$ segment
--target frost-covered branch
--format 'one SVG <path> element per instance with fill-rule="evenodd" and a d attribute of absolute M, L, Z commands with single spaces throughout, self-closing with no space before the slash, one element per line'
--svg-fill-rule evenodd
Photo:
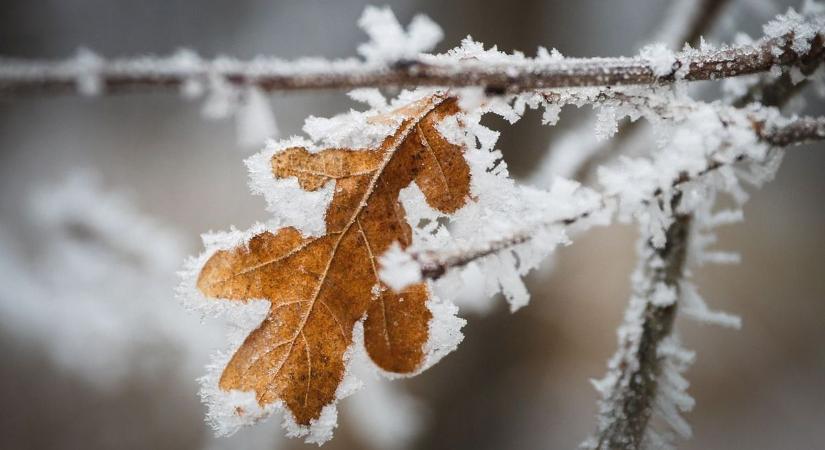
<path fill-rule="evenodd" d="M 783 125 L 772 125 L 766 122 L 754 121 L 754 126 L 757 133 L 762 140 L 772 145 L 782 147 L 816 141 L 825 139 L 825 118 L 821 117 L 802 117 L 791 121 Z"/>
<path fill-rule="evenodd" d="M 703 247 L 714 240 L 708 231 L 717 225 L 731 222 L 740 216 L 734 212 L 711 213 L 718 192 L 728 192 L 739 205 L 747 198 L 737 180 L 742 179 L 757 184 L 771 178 L 781 159 L 781 147 L 825 138 L 825 118 L 782 118 L 776 109 L 754 107 L 743 109 L 667 98 L 663 104 L 655 98 L 633 97 L 623 93 L 595 92 L 588 101 L 622 101 L 645 107 L 669 132 L 669 142 L 649 159 L 623 160 L 624 167 L 617 169 L 603 169 L 600 174 L 605 191 L 598 208 L 526 229 L 512 229 L 496 238 L 451 250 L 398 252 L 383 261 L 382 272 L 414 272 L 408 280 L 438 279 L 452 269 L 466 266 L 526 245 L 546 227 L 566 228 L 595 215 L 604 216 L 608 205 L 616 205 L 620 218 L 634 217 L 641 226 L 640 265 L 633 278 L 633 295 L 619 334 L 619 349 L 610 362 L 607 376 L 595 384 L 603 396 L 597 433 L 584 444 L 593 449 L 637 449 L 649 444 L 653 448 L 666 448 L 672 431 L 683 437 L 689 437 L 692 429 L 680 414 L 691 409 L 694 401 L 685 391 L 689 383 L 681 375 L 693 359 L 693 353 L 683 349 L 672 331 L 678 308 L 683 308 L 688 316 L 727 326 L 739 326 L 738 317 L 710 310 L 684 275 L 688 260 L 725 262 L 736 259 L 724 252 L 704 252 Z M 653 419 L 664 421 L 665 427 L 653 426 Z"/>
<path fill-rule="evenodd" d="M 534 184 L 540 184 L 553 176 L 559 176 L 585 182 L 595 167 L 608 156 L 627 143 L 634 134 L 641 122 L 635 121 L 618 125 L 615 135 L 609 141 L 595 137 L 586 138 L 595 127 L 593 119 L 581 123 L 551 143 L 530 180 Z M 701 36 L 716 23 L 716 17 L 730 2 L 726 0 L 681 0 L 673 3 L 665 16 L 658 32 L 650 42 L 660 42 L 667 48 L 678 48 L 685 44 L 695 47 L 699 44 Z"/>
<path fill-rule="evenodd" d="M 660 26 L 659 35 L 652 41 L 661 41 L 672 47 L 678 47 L 686 43 L 692 46 L 698 44 L 703 35 L 716 23 L 716 19 L 731 1 L 727 0 L 682 0 L 674 2 Z"/>
<path fill-rule="evenodd" d="M 494 239 L 458 249 L 438 250 L 410 251 L 404 259 L 397 260 L 402 264 L 414 264 L 408 267 L 420 274 L 412 276 L 411 280 L 440 278 L 449 270 L 463 267 L 493 254 L 507 250 L 530 241 L 535 235 L 538 228 L 574 226 L 585 220 L 605 211 L 607 205 L 616 198 L 616 194 L 608 194 L 603 198 L 600 209 L 588 210 L 576 215 L 539 224 L 529 229 L 518 229 Z M 813 141 L 825 140 L 825 118 L 804 117 L 792 119 L 771 118 L 760 116 L 759 112 L 747 114 L 750 129 L 761 142 L 778 147 L 785 147 Z M 750 158 L 745 153 L 736 153 L 719 159 L 710 158 L 704 167 L 694 173 L 682 172 L 675 175 L 667 186 L 671 189 L 678 189 L 687 184 L 696 182 L 720 169 Z M 664 188 L 655 188 L 650 191 L 650 196 L 639 199 L 641 205 L 648 205 L 663 201 Z M 733 110 L 744 114 L 742 110 Z"/>
<path fill-rule="evenodd" d="M 551 176 L 563 176 L 583 182 L 591 177 L 597 168 L 629 145 L 635 144 L 638 140 L 635 131 L 640 122 L 633 120 L 624 124 L 615 122 L 619 117 L 611 120 L 611 109 L 600 108 L 597 122 L 587 121 L 553 142 L 538 168 L 531 177 L 531 182 L 540 184 Z M 812 77 L 823 60 L 821 35 L 813 39 L 812 48 L 821 47 L 810 52 L 810 57 L 802 58 L 798 64 L 785 70 L 775 67 L 769 72 L 725 80 L 725 88 L 735 92 L 735 106 L 742 107 L 761 99 L 766 106 L 781 106 L 777 98 L 787 98 L 806 84 L 806 80 Z M 710 23 L 695 22 L 700 16 L 710 14 L 725 6 L 712 2 L 688 2 L 676 3 L 672 8 L 672 18 L 666 22 L 657 41 L 665 41 L 658 48 L 679 46 L 683 42 L 692 43 L 688 37 L 698 38 Z M 821 29 L 820 10 L 810 4 L 806 4 L 801 14 L 791 10 L 765 25 L 764 32 L 768 37 L 784 30 L 802 30 L 794 33 L 812 35 L 812 30 Z M 585 138 L 594 127 L 598 130 L 604 127 L 604 123 L 615 124 L 611 139 L 607 140 L 597 131 L 596 138 Z M 681 40 L 674 37 L 678 32 L 665 32 L 673 29 L 683 30 L 684 36 Z M 804 21 L 810 21 L 814 28 L 798 27 Z M 694 20 L 693 28 L 681 23 L 686 20 Z M 753 44 L 746 38 L 739 38 L 742 44 Z M 699 48 L 706 48 L 707 44 L 703 40 Z M 574 103 L 580 106 L 590 101 Z M 647 49 L 657 49 L 656 45 Z M 598 97 L 592 100 L 601 101 Z"/>
<path fill-rule="evenodd" d="M 421 252 L 411 252 L 409 256 L 418 266 L 422 278 L 435 280 L 441 277 L 449 270 L 459 268 L 490 255 L 509 249 L 529 241 L 536 235 L 536 228 L 516 231 L 511 234 L 492 241 L 481 244 L 474 247 L 446 252 L 425 251 Z M 544 228 L 553 227 L 567 227 L 581 222 L 602 211 L 602 209 L 586 211 L 578 215 L 541 224 L 539 226 Z"/>
<path fill-rule="evenodd" d="M 92 55 L 62 61 L 42 62 L 8 59 L 0 61 L 0 95 L 17 95 L 64 93 L 113 93 L 173 88 L 180 89 L 188 84 L 217 79 L 234 86 L 243 87 L 254 86 L 265 91 L 279 91 L 321 89 L 349 89 L 365 87 L 402 87 L 425 86 L 458 87 L 481 86 L 493 93 L 511 93 L 550 88 L 619 85 L 652 85 L 684 80 L 692 81 L 717 79 L 769 71 L 773 66 L 793 66 L 810 59 L 822 58 L 823 52 L 819 34 L 800 36 L 792 30 L 786 33 L 766 37 L 754 44 L 701 50 L 689 49 L 677 54 L 669 53 L 616 58 L 557 58 L 549 55 L 527 58 L 521 54 L 509 55 L 500 54 L 495 58 L 466 58 L 460 49 L 440 55 L 420 54 L 412 58 L 378 62 L 355 59 L 334 60 L 312 59 L 289 61 L 273 58 L 259 58 L 249 61 L 229 59 L 202 60 L 189 53 L 163 58 L 151 57 L 106 60 Z"/>
<path fill-rule="evenodd" d="M 686 214 L 677 214 L 666 232 L 666 244 L 660 249 L 650 243 L 651 236 L 641 239 L 641 264 L 634 276 L 634 287 L 630 305 L 625 315 L 625 324 L 619 331 L 620 341 L 619 350 L 609 363 L 609 372 L 606 378 L 594 383 L 606 398 L 600 405 L 600 421 L 596 442 L 589 442 L 589 447 L 601 450 L 634 449 L 642 448 L 642 440 L 649 439 L 648 424 L 654 409 L 662 373 L 669 357 L 662 344 L 670 337 L 676 315 L 678 297 L 687 255 L 689 229 L 692 217 Z M 669 417 L 675 429 L 688 429 L 676 413 Z M 675 211 L 680 201 L 678 196 L 672 200 L 670 207 Z"/>
<path fill-rule="evenodd" d="M 702 204 L 681 209 L 679 204 L 683 196 L 692 191 L 675 190 L 670 193 L 670 206 L 662 212 L 671 216 L 661 245 L 656 243 L 655 236 L 643 236 L 640 243 L 640 265 L 633 277 L 634 291 L 619 331 L 619 348 L 609 362 L 607 376 L 593 383 L 604 397 L 599 406 L 599 422 L 596 434 L 583 445 L 593 449 L 637 449 L 645 447 L 668 448 L 672 439 L 670 429 L 686 439 L 692 434 L 690 426 L 680 414 L 692 409 L 694 401 L 685 391 L 689 384 L 681 374 L 694 361 L 693 353 L 682 348 L 677 337 L 672 333 L 678 306 L 684 308 L 687 315 L 702 321 L 739 328 L 740 318 L 724 313 L 710 311 L 695 289 L 684 277 L 685 267 L 689 258 L 723 263 L 738 260 L 737 255 L 717 252 L 711 255 L 702 248 L 716 239 L 707 231 L 717 225 L 741 220 L 741 214 L 736 211 L 724 211 L 715 215 L 711 214 L 719 188 L 711 183 L 698 190 L 708 197 Z M 790 122 L 765 119 L 764 112 L 747 115 L 752 131 L 762 142 L 778 148 L 823 137 L 825 122 L 822 118 L 799 118 Z M 759 98 L 768 106 L 781 106 L 798 90 L 799 78 L 811 75 L 822 62 L 818 59 L 803 63 L 794 75 L 790 70 L 770 81 L 758 83 L 732 103 L 741 106 Z M 739 162 L 754 156 L 766 156 L 764 167 L 756 170 L 751 179 L 756 184 L 771 178 L 781 159 L 769 152 L 749 155 L 747 151 L 726 155 L 734 157 L 729 160 L 711 159 L 705 168 L 691 175 L 684 172 L 674 179 L 670 187 L 701 185 L 697 180 L 725 167 L 731 161 Z M 727 181 L 723 185 L 740 205 L 747 198 L 729 171 Z M 650 424 L 654 413 L 666 423 L 666 430 L 658 429 Z M 742 146 L 735 137 L 729 142 L 723 142 L 718 148 Z M 664 191 L 659 188 L 654 191 L 659 198 Z M 727 128 L 727 121 L 721 116 L 720 120 Z"/>
<path fill-rule="evenodd" d="M 824 59 L 821 55 L 817 56 L 813 52 L 807 57 L 801 58 L 798 65 L 784 71 L 777 77 L 763 75 L 758 82 L 748 87 L 747 91 L 732 103 L 736 106 L 741 107 L 757 101 L 767 106 L 780 107 L 808 84 L 808 80 L 822 65 Z M 820 35 L 815 41 L 815 45 L 822 46 L 822 38 Z"/>

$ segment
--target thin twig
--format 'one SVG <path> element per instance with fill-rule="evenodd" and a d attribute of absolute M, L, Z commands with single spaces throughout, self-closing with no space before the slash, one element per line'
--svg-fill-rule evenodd
<path fill-rule="evenodd" d="M 754 122 L 755 129 L 760 139 L 774 146 L 781 147 L 806 143 L 825 139 L 825 118 L 802 117 L 794 120 L 787 124 L 777 127 L 765 127 L 765 123 Z"/>
<path fill-rule="evenodd" d="M 535 234 L 535 229 L 519 230 L 495 240 L 479 244 L 471 248 L 465 248 L 451 252 L 440 252 L 430 251 L 413 253 L 409 255 L 418 263 L 423 278 L 438 279 L 449 270 L 461 267 L 495 253 L 509 249 L 529 241 Z M 751 124 L 755 133 L 762 141 L 778 147 L 786 147 L 816 141 L 825 140 L 825 117 L 814 118 L 808 117 L 798 118 L 777 126 L 772 126 L 753 116 Z M 699 179 L 731 163 L 711 159 L 706 168 L 692 176 L 683 173 L 671 183 L 674 188 Z M 544 227 L 569 226 L 580 222 L 598 213 L 600 209 L 585 212 L 575 216 L 556 220 L 540 225 Z M 662 191 L 655 191 L 650 202 L 660 198 Z M 737 158 L 733 162 L 739 162 L 744 158 Z"/>
<path fill-rule="evenodd" d="M 536 229 L 519 231 L 507 236 L 488 242 L 481 246 L 448 253 L 430 251 L 410 254 L 413 260 L 419 264 L 422 278 L 437 279 L 443 276 L 448 270 L 462 267 L 480 259 L 529 241 L 534 237 Z M 604 206 L 598 209 L 589 211 L 567 218 L 551 221 L 538 226 L 548 228 L 554 226 L 569 226 L 582 221 L 602 210 Z"/>
<path fill-rule="evenodd" d="M 679 284 L 682 279 L 687 255 L 688 240 L 692 218 L 690 214 L 675 214 L 673 223 L 666 230 L 666 245 L 662 248 L 657 248 L 650 243 L 646 244 L 647 252 L 641 268 L 644 280 L 633 294 L 636 302 L 643 302 L 643 307 L 632 301 L 625 319 L 626 323 L 639 324 L 641 333 L 628 332 L 623 335 L 617 353 L 610 365 L 618 373 L 610 388 L 608 397 L 601 403 L 600 412 L 602 419 L 597 433 L 598 439 L 595 450 L 641 449 L 653 410 L 663 366 L 663 357 L 659 351 L 660 344 L 671 334 L 678 306 L 677 300 L 666 304 L 657 304 L 651 300 L 661 284 L 679 296 Z M 671 201 L 671 211 L 678 209 L 681 196 L 678 192 Z"/>
<path fill-rule="evenodd" d="M 806 80 L 794 80 L 790 70 L 786 70 L 777 78 L 770 80 L 762 80 L 750 88 L 747 93 L 734 101 L 734 106 L 741 107 L 757 101 L 767 106 L 781 107 L 808 84 Z M 799 60 L 797 67 L 802 75 L 807 77 L 813 74 L 822 64 L 824 59 L 822 55 L 823 40 L 821 36 L 817 36 L 812 43 L 814 50 Z M 817 46 L 821 50 L 816 50 Z"/>
<path fill-rule="evenodd" d="M 425 56 L 413 61 L 401 61 L 389 67 L 350 60 L 332 61 L 294 62 L 261 59 L 245 62 L 224 59 L 182 65 L 175 57 L 96 61 L 91 64 L 75 65 L 73 61 L 39 62 L 4 60 L 0 63 L 0 95 L 76 93 L 78 84 L 90 78 L 106 93 L 115 93 L 180 87 L 192 80 L 220 79 L 235 86 L 255 86 L 265 91 L 324 89 L 349 89 L 361 87 L 391 87 L 435 86 L 450 87 L 482 86 L 495 93 L 514 93 L 549 88 L 618 85 L 649 85 L 670 83 L 681 79 L 691 81 L 716 79 L 768 71 L 774 65 L 788 66 L 796 64 L 804 58 L 821 57 L 822 48 L 813 46 L 809 53 L 799 55 L 791 49 L 792 35 L 763 39 L 751 46 L 741 46 L 712 51 L 694 51 L 677 54 L 671 71 L 665 73 L 655 70 L 647 60 L 637 57 L 546 60 L 512 57 L 507 61 L 492 64 L 483 61 L 444 59 Z"/>

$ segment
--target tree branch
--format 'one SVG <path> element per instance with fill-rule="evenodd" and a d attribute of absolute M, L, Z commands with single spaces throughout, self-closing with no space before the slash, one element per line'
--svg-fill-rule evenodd
<path fill-rule="evenodd" d="M 430 251 L 410 253 L 411 258 L 419 265 L 422 278 L 435 280 L 441 277 L 449 270 L 462 267 L 485 257 L 530 241 L 535 235 L 535 229 L 519 231 L 479 246 L 451 252 L 440 252 Z M 603 209 L 587 211 L 575 216 L 545 223 L 539 226 L 545 227 L 560 226 L 569 226 L 580 222 L 590 217 Z"/>
<path fill-rule="evenodd" d="M 450 252 L 436 251 L 410 252 L 410 256 L 419 265 L 422 278 L 437 279 L 441 277 L 449 270 L 461 267 L 495 253 L 506 250 L 529 241 L 535 234 L 535 229 L 519 230 L 495 240 Z M 783 124 L 775 125 L 755 116 L 749 116 L 754 133 L 764 142 L 779 147 L 785 147 L 803 144 L 808 142 L 825 140 L 825 117 L 803 117 L 787 121 Z M 699 179 L 727 165 L 744 160 L 744 156 L 740 156 L 732 162 L 728 162 L 710 159 L 705 169 L 691 176 L 683 173 L 671 183 L 674 188 Z M 556 220 L 539 225 L 545 227 L 560 226 L 564 227 L 579 223 L 601 211 L 604 208 L 585 212 L 572 217 Z M 660 201 L 662 192 L 657 190 L 647 202 Z M 673 233 L 679 234 L 675 229 Z"/>
<path fill-rule="evenodd" d="M 772 126 L 763 122 L 754 121 L 753 124 L 755 130 L 760 139 L 774 146 L 783 147 L 802 144 L 825 139 L 825 118 L 801 117 L 783 125 L 777 126 Z"/>
<path fill-rule="evenodd" d="M 668 355 L 663 354 L 661 345 L 672 332 L 681 295 L 681 282 L 687 258 L 687 251 L 693 218 L 691 214 L 676 213 L 682 193 L 677 190 L 671 201 L 670 208 L 674 220 L 666 231 L 666 246 L 658 250 L 649 240 L 644 245 L 645 258 L 641 269 L 645 282 L 640 292 L 634 292 L 625 316 L 625 327 L 641 328 L 620 333 L 619 348 L 609 364 L 608 381 L 612 386 L 601 386 L 606 397 L 600 405 L 600 420 L 596 435 L 598 440 L 586 442 L 595 450 L 640 449 L 648 435 L 649 422 L 660 394 L 660 382 Z M 764 122 L 750 115 L 753 130 L 762 141 L 777 147 L 781 147 L 825 138 L 825 119 L 804 117 L 779 125 Z M 745 105 L 757 98 L 762 98 L 766 106 L 779 107 L 799 90 L 787 72 L 774 81 L 757 85 L 734 104 Z M 661 283 L 674 294 L 671 302 L 663 304 L 656 302 L 656 289 Z M 821 63 L 821 59 L 803 61 L 800 69 L 804 75 L 810 75 Z M 691 178 L 701 177 L 724 166 L 724 162 L 712 159 L 707 167 Z M 691 428 L 677 415 L 676 421 L 682 422 L 683 433 L 689 434 Z M 683 176 L 673 181 L 673 186 L 690 181 L 690 177 Z M 822 46 L 822 39 L 817 36 L 814 45 Z M 743 154 L 733 161 L 745 159 Z"/>
<path fill-rule="evenodd" d="M 542 184 L 553 175 L 572 179 L 582 183 L 586 182 L 597 162 L 603 161 L 607 156 L 623 146 L 639 127 L 640 121 L 620 122 L 616 133 L 612 138 L 605 141 L 582 140 L 579 137 L 592 131 L 595 124 L 590 120 L 586 120 L 568 131 L 562 136 L 553 140 L 538 166 L 530 178 L 531 184 Z M 728 4 L 729 0 L 679 0 L 674 2 L 664 19 L 659 32 L 652 41 L 662 41 L 670 48 L 677 48 L 686 43 L 695 47 L 703 33 L 713 25 L 718 14 Z"/>
<path fill-rule="evenodd" d="M 612 385 L 607 392 L 608 396 L 600 406 L 601 421 L 597 432 L 598 440 L 594 448 L 600 450 L 636 449 L 641 448 L 652 413 L 664 360 L 659 351 L 660 344 L 671 334 L 676 315 L 680 286 L 686 260 L 691 220 L 691 215 L 675 214 L 673 223 L 666 229 L 666 245 L 659 250 L 648 242 L 645 243 L 644 258 L 640 270 L 643 282 L 637 284 L 625 318 L 626 332 L 621 333 L 619 349 L 610 363 Z M 672 302 L 658 303 L 652 299 L 662 287 L 672 292 L 675 296 Z M 681 197 L 678 193 L 671 202 L 671 210 L 676 211 Z"/>
<path fill-rule="evenodd" d="M 767 106 L 781 107 L 807 84 L 806 80 L 795 82 L 789 70 L 785 70 L 778 78 L 768 81 L 763 80 L 750 88 L 747 93 L 734 101 L 734 106 L 741 107 L 758 101 Z M 824 59 L 822 55 L 823 40 L 821 36 L 817 36 L 812 43 L 813 48 L 819 47 L 819 51 L 815 50 L 800 59 L 797 65 L 801 74 L 807 77 L 813 74 L 822 64 Z"/>
<path fill-rule="evenodd" d="M 751 103 L 758 101 L 767 106 L 781 107 L 807 84 L 805 80 L 794 83 L 789 70 L 785 70 L 777 79 L 763 80 L 754 86 L 744 95 L 734 101 L 733 105 L 737 107 L 743 107 Z M 613 139 L 607 141 L 586 160 L 579 166 L 573 178 L 578 181 L 583 182 L 593 174 L 595 169 L 617 154 L 619 149 L 631 136 L 641 122 L 637 121 L 626 124 Z M 823 63 L 823 40 L 821 36 L 816 36 L 812 43 L 812 51 L 800 59 L 796 66 L 804 76 L 810 76 Z"/>
<path fill-rule="evenodd" d="M 76 93 L 78 84 L 90 79 L 95 80 L 104 93 L 112 93 L 179 88 L 189 81 L 206 81 L 216 77 L 234 86 L 254 86 L 266 91 L 278 91 L 320 89 L 349 89 L 363 87 L 402 87 L 425 86 L 454 87 L 481 86 L 495 93 L 514 93 L 549 88 L 618 85 L 647 85 L 671 83 L 682 79 L 690 81 L 716 79 L 768 71 L 774 65 L 788 66 L 797 64 L 804 59 L 823 58 L 822 46 L 813 46 L 806 54 L 798 54 L 792 50 L 793 35 L 763 39 L 751 46 L 741 46 L 712 51 L 690 51 L 677 54 L 671 70 L 663 73 L 648 61 L 639 57 L 544 60 L 511 56 L 505 61 L 492 63 L 470 60 L 459 60 L 443 55 L 423 55 L 415 61 L 401 61 L 391 66 L 370 64 L 353 59 L 336 61 L 310 60 L 287 61 L 275 59 L 258 59 L 247 62 L 225 59 L 181 62 L 179 58 L 143 58 L 105 61 L 97 59 L 90 64 L 78 64 L 72 60 L 53 62 L 33 62 L 7 59 L 0 62 L 0 95 Z"/>

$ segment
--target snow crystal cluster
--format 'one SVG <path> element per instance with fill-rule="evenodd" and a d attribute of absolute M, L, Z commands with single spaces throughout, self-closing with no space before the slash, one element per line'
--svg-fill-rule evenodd
<path fill-rule="evenodd" d="M 791 49 L 798 54 L 806 54 L 810 49 L 813 38 L 825 28 L 825 10 L 822 5 L 811 1 L 806 1 L 801 14 L 790 7 L 786 14 L 778 16 L 763 27 L 764 34 L 769 37 L 777 38 L 789 35 L 792 36 Z"/>
<path fill-rule="evenodd" d="M 181 92 L 186 98 L 193 99 L 204 96 L 205 98 L 201 111 L 203 116 L 208 119 L 219 120 L 234 117 L 238 144 L 244 148 L 256 147 L 269 138 L 277 137 L 279 133 L 276 120 L 269 104 L 269 100 L 259 88 L 252 86 L 242 88 L 232 85 L 222 77 L 212 73 L 205 81 L 194 77 L 187 80 L 181 87 Z"/>
<path fill-rule="evenodd" d="M 804 0 L 800 13 L 790 7 L 786 13 L 777 16 L 763 27 L 763 32 L 767 38 L 779 39 L 780 42 L 785 42 L 785 36 L 792 36 L 792 40 L 788 41 L 790 50 L 798 54 L 805 54 L 810 51 L 814 38 L 825 29 L 825 5 L 810 0 Z M 812 82 L 819 97 L 825 97 L 825 66 L 819 65 L 812 71 L 807 67 L 804 72 L 799 66 L 783 67 L 776 65 L 768 73 L 760 74 L 754 74 L 725 79 L 722 83 L 724 91 L 729 99 L 743 98 L 751 88 L 768 83 L 786 74 L 794 86 L 806 80 Z M 735 45 L 748 45 L 753 43 L 753 39 L 743 33 L 738 33 L 735 38 Z M 780 55 L 786 50 L 781 46 L 775 46 L 772 50 L 775 55 Z M 792 102 L 803 102 L 802 97 L 796 97 Z M 753 101 L 760 100 L 758 90 Z M 792 108 L 796 111 L 802 107 Z"/>
<path fill-rule="evenodd" d="M 618 199 L 620 219 L 635 218 L 650 235 L 654 246 L 661 247 L 665 244 L 665 229 L 669 226 L 676 211 L 670 210 L 675 195 L 681 196 L 681 212 L 690 212 L 708 199 L 709 195 L 718 191 L 729 193 L 741 202 L 747 198 L 732 163 L 742 160 L 754 163 L 749 166 L 755 171 L 760 167 L 774 167 L 768 162 L 779 153 L 772 152 L 767 144 L 759 140 L 753 128 L 752 116 L 732 109 L 724 109 L 719 104 L 690 103 L 687 112 L 670 127 L 665 123 L 656 128 L 663 146 L 650 158 L 621 157 L 618 167 L 601 167 L 598 174 L 605 194 Z M 753 181 L 758 182 L 760 178 L 770 179 L 771 172 L 757 175 Z"/>
<path fill-rule="evenodd" d="M 406 287 L 422 281 L 421 270 L 420 266 L 409 253 L 403 250 L 400 245 L 396 242 L 382 255 L 379 258 L 379 263 L 382 268 L 380 273 L 381 281 L 397 292 L 401 292 Z M 414 192 L 408 195 L 415 195 Z"/>
<path fill-rule="evenodd" d="M 71 70 L 76 71 L 76 83 L 78 91 L 85 95 L 91 96 L 99 94 L 102 88 L 100 79 L 98 73 L 102 64 L 102 59 L 96 54 L 90 50 L 85 48 L 80 48 L 74 59 L 69 65 Z"/>
<path fill-rule="evenodd" d="M 243 148 L 256 147 L 269 138 L 277 138 L 279 133 L 276 121 L 268 101 L 259 88 L 253 86 L 241 87 L 230 84 L 223 75 L 231 72 L 242 63 L 226 58 L 220 58 L 209 64 L 203 61 L 191 50 L 182 50 L 172 58 L 170 65 L 176 65 L 183 71 L 207 73 L 206 77 L 200 76 L 189 77 L 180 90 L 186 98 L 194 99 L 206 95 L 202 111 L 205 117 L 215 119 L 235 117 L 238 142 Z M 358 46 L 358 52 L 368 65 L 386 65 L 415 58 L 421 53 L 432 49 L 444 37 L 441 28 L 425 15 L 416 15 L 405 32 L 390 9 L 367 6 L 358 22 L 371 40 Z M 357 60 L 326 61 L 319 58 L 307 58 L 297 61 L 284 61 L 276 59 L 259 57 L 244 69 L 254 78 L 256 72 L 278 71 L 298 74 L 314 69 L 324 68 L 333 71 L 352 71 Z M 353 96 L 368 95 L 371 90 L 353 91 Z M 357 127 L 358 122 L 351 122 L 352 127 Z"/>
<path fill-rule="evenodd" d="M 676 62 L 676 57 L 674 53 L 667 48 L 667 46 L 661 43 L 652 44 L 643 48 L 640 53 L 641 58 L 647 61 L 648 65 L 652 68 L 653 72 L 656 76 L 663 77 L 672 73 Z"/>
<path fill-rule="evenodd" d="M 359 46 L 357 51 L 368 63 L 382 63 L 389 64 L 399 61 L 412 59 L 422 53 L 433 49 L 443 37 L 443 30 L 426 15 L 415 15 L 406 32 L 402 27 L 389 7 L 380 8 L 372 6 L 367 6 L 357 24 L 370 36 L 370 41 Z"/>

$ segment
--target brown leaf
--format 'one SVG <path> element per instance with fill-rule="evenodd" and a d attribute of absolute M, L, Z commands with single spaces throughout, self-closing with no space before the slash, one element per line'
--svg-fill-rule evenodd
<path fill-rule="evenodd" d="M 400 191 L 415 180 L 431 206 L 443 212 L 452 212 L 463 206 L 468 198 L 470 175 L 461 147 L 447 141 L 435 128 L 440 121 L 459 112 L 456 100 L 435 94 L 389 114 L 404 118 L 397 130 L 375 149 L 329 148 L 313 154 L 299 146 L 276 153 L 271 162 L 275 178 L 296 177 L 302 189 L 313 192 L 334 181 L 334 196 L 325 214 L 326 234 L 320 237 L 305 237 L 293 227 L 257 234 L 246 245 L 215 253 L 203 266 L 196 287 L 208 297 L 237 300 L 266 298 L 272 303 L 268 316 L 246 339 L 225 368 L 218 385 L 224 390 L 254 391 L 259 404 L 265 405 L 282 399 L 299 424 L 306 425 L 319 417 L 323 407 L 335 400 L 335 392 L 345 373 L 344 353 L 353 341 L 353 325 L 364 317 L 364 339 L 367 352 L 376 364 L 389 372 L 412 373 L 422 364 L 431 314 L 426 305 L 429 295 L 426 283 L 415 284 L 396 294 L 379 282 L 377 258 L 396 240 L 405 248 L 411 243 L 412 231 L 398 198 Z M 387 117 L 374 117 L 379 122 Z"/>

